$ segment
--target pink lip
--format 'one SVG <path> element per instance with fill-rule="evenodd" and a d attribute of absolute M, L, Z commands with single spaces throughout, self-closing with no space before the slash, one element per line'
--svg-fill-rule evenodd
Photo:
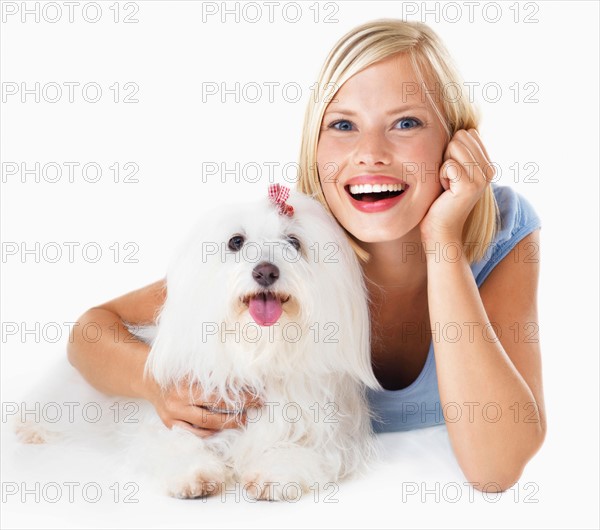
<path fill-rule="evenodd" d="M 352 205 L 358 210 L 367 213 L 375 213 L 384 211 L 389 209 L 396 205 L 407 193 L 410 187 L 401 179 L 383 175 L 360 175 L 349 180 L 344 184 L 344 189 L 348 196 Z M 359 201 L 353 198 L 349 191 L 349 185 L 370 184 L 398 184 L 401 183 L 405 191 L 396 197 L 379 200 L 375 202 L 367 202 Z"/>

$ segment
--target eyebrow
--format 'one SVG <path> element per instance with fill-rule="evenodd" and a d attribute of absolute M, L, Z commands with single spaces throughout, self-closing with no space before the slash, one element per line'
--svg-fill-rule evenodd
<path fill-rule="evenodd" d="M 427 110 L 426 106 L 422 105 L 405 105 L 389 111 L 385 114 L 389 115 L 401 113 L 410 110 Z M 333 109 L 326 112 L 325 114 L 336 113 L 344 114 L 352 116 L 356 116 L 356 113 L 350 110 L 344 109 Z"/>

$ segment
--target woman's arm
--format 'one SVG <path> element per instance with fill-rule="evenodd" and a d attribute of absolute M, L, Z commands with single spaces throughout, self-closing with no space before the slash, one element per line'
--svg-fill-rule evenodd
<path fill-rule="evenodd" d="M 443 191 L 430 207 L 419 227 L 427 258 L 428 298 L 431 327 L 441 333 L 434 345 L 440 398 L 452 446 L 464 474 L 477 489 L 497 488 L 503 491 L 515 484 L 527 463 L 543 444 L 546 431 L 546 421 L 542 385 L 541 356 L 537 333 L 537 290 L 539 274 L 539 254 L 528 260 L 530 245 L 539 251 L 539 229 L 524 238 L 492 271 L 479 291 L 464 252 L 454 261 L 443 259 L 448 248 L 452 252 L 463 248 L 462 233 L 469 214 L 488 188 L 496 173 L 477 129 L 456 131 L 446 148 L 439 176 Z"/>
<path fill-rule="evenodd" d="M 125 328 L 124 321 L 134 324 L 155 324 L 157 314 L 164 303 L 166 296 L 166 285 L 163 279 L 152 284 L 124 295 L 106 303 L 89 309 L 78 320 L 72 331 L 67 351 L 69 361 L 93 387 L 107 394 L 148 399 L 156 392 L 158 386 L 151 380 L 145 380 L 143 376 L 145 363 L 151 347 L 139 340 Z"/>
<path fill-rule="evenodd" d="M 428 296 L 431 326 L 440 333 L 434 348 L 441 404 L 445 413 L 448 432 L 457 459 L 465 475 L 477 489 L 499 487 L 502 491 L 508 489 L 519 479 L 526 464 L 540 448 L 545 437 L 546 425 L 542 385 L 541 358 L 537 332 L 537 290 L 539 270 L 539 253 L 531 260 L 524 259 L 531 255 L 531 244 L 539 250 L 539 229 L 524 239 L 493 269 L 479 291 L 465 256 L 454 262 L 446 261 L 433 253 L 427 254 Z M 459 249 L 459 242 L 438 237 L 424 242 L 426 248 L 450 244 Z M 448 340 L 443 330 L 453 337 Z"/>
<path fill-rule="evenodd" d="M 151 402 L 160 418 L 167 427 L 177 426 L 189 430 L 202 437 L 208 436 L 224 428 L 235 428 L 246 421 L 246 414 L 237 416 L 224 413 L 214 413 L 202 407 L 211 406 L 221 409 L 225 407 L 219 396 L 205 396 L 200 388 L 194 388 L 193 400 L 190 399 L 186 381 L 181 381 L 178 386 L 162 389 L 151 376 L 144 377 L 145 363 L 151 347 L 139 340 L 129 332 L 124 323 L 139 325 L 155 324 L 157 315 L 166 298 L 166 283 L 164 279 L 152 284 L 90 309 L 81 316 L 72 330 L 68 347 L 68 358 L 71 363 L 91 385 L 103 393 L 144 399 Z M 245 406 L 260 406 L 260 401 L 248 395 Z"/>

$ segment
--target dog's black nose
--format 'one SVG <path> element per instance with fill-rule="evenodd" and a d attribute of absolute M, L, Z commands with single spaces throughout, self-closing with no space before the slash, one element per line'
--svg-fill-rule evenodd
<path fill-rule="evenodd" d="M 278 267 L 271 263 L 267 262 L 260 262 L 253 270 L 252 275 L 256 282 L 262 286 L 266 287 L 272 285 L 279 277 L 279 271 Z"/>

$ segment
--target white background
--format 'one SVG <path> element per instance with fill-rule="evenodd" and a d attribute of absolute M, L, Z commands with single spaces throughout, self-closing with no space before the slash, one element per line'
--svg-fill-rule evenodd
<path fill-rule="evenodd" d="M 57 104 L 8 94 L 2 106 L 1 162 L 80 163 L 70 183 L 66 166 L 58 183 L 2 173 L 1 241 L 43 245 L 54 242 L 64 250 L 57 263 L 2 253 L 2 330 L 12 323 L 29 329 L 55 322 L 64 327 L 62 337 L 2 334 L 2 402 L 18 401 L 53 361 L 65 355 L 67 326 L 87 308 L 162 278 L 173 246 L 205 206 L 264 193 L 269 176 L 265 162 L 278 162 L 273 177 L 282 182 L 281 166 L 297 161 L 304 110 L 321 65 L 333 44 L 350 28 L 374 18 L 406 16 L 429 23 L 445 42 L 466 81 L 480 83 L 473 94 L 484 115 L 480 131 L 490 156 L 504 171 L 498 183 L 512 186 L 529 199 L 542 219 L 539 312 L 548 431 L 545 445 L 528 465 L 516 490 L 495 502 L 424 498 L 402 503 L 400 482 L 410 480 L 463 481 L 442 428 L 382 436 L 388 461 L 372 475 L 343 487 L 336 503 L 263 504 L 174 501 L 140 490 L 137 504 L 104 502 L 119 470 L 108 477 L 92 477 L 105 487 L 103 502 L 21 503 L 13 498 L 4 502 L 3 528 L 85 527 L 126 528 L 325 526 L 331 527 L 598 528 L 598 2 L 500 2 L 500 21 L 494 6 L 479 1 L 471 22 L 467 5 L 430 2 L 319 2 L 301 2 L 299 22 L 286 22 L 281 11 L 290 2 L 279 2 L 269 23 L 267 6 L 258 5 L 263 18 L 256 23 L 213 15 L 203 22 L 201 2 L 139 1 L 119 6 L 120 22 L 114 23 L 114 1 L 100 2 L 102 18 L 94 24 L 84 20 L 81 1 L 70 24 L 66 5 L 57 23 L 9 15 L 1 27 L 1 74 L 4 91 L 14 84 L 80 82 L 71 104 L 66 87 Z M 71 469 L 77 459 L 48 463 L 34 451 L 18 452 L 3 422 L 3 481 L 60 480 L 52 472 Z M 258 184 L 213 176 L 203 183 L 202 162 L 260 164 L 264 176 Z M 202 102 L 202 83 L 223 83 L 258 83 L 265 90 L 257 104 L 212 96 Z M 113 163 L 138 163 L 137 183 L 113 182 Z M 99 163 L 103 173 L 98 183 L 84 182 L 80 167 L 89 162 Z M 124 83 L 136 83 L 138 103 L 113 102 L 115 82 L 121 86 L 120 101 L 128 92 Z M 98 82 L 103 91 L 100 101 L 90 104 L 82 98 L 81 85 Z M 94 264 L 83 259 L 81 247 L 90 242 L 102 248 L 102 257 Z M 536 182 L 524 182 L 525 170 L 516 175 L 509 166 L 537 163 Z M 286 82 L 301 87 L 299 102 L 286 101 L 281 91 Z M 526 482 L 537 484 L 536 502 L 524 502 Z M 136 263 L 125 263 L 129 242 L 137 245 Z M 78 242 L 72 264 L 64 242 Z M 498 102 L 492 85 L 486 94 L 481 89 L 487 82 L 502 87 Z M 272 103 L 265 88 L 267 82 L 278 82 Z M 136 23 L 121 22 L 137 5 Z M 54 19 L 57 10 L 47 6 L 46 16 Z M 93 6 L 85 12 L 89 19 L 97 16 Z M 118 260 L 110 247 L 116 243 L 120 250 Z"/>

